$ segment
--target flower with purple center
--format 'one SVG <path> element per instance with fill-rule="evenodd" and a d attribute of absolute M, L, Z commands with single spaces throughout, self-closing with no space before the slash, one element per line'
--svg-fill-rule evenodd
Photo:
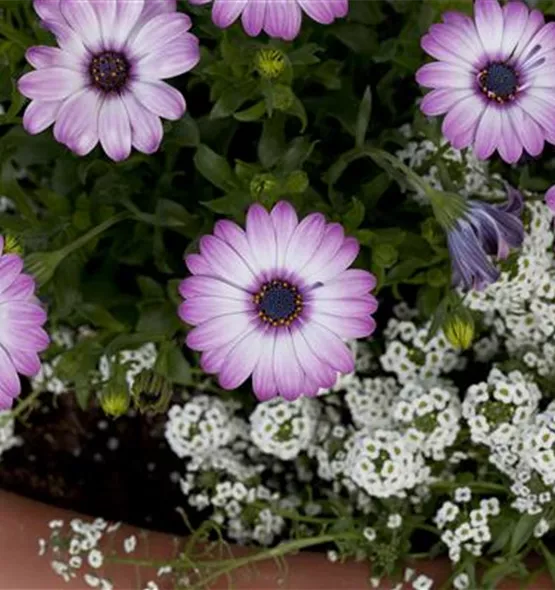
<path fill-rule="evenodd" d="M 348 12 L 348 0 L 214 0 L 212 12 L 212 20 L 219 28 L 227 28 L 241 16 L 242 25 L 247 34 L 254 37 L 265 31 L 269 36 L 289 41 L 297 37 L 300 31 L 303 12 L 320 24 L 330 24 L 337 18 L 345 17 Z M 206 4 L 212 0 L 189 0 L 193 4 Z"/>
<path fill-rule="evenodd" d="M 511 248 L 521 247 L 524 237 L 524 229 L 521 217 L 523 199 L 520 192 L 508 186 L 508 202 L 503 205 L 494 205 L 480 201 L 472 200 L 464 202 L 464 213 L 446 226 L 449 252 L 451 256 L 453 284 L 464 288 L 481 290 L 498 279 L 501 272 L 493 265 L 490 256 L 502 261 L 507 258 Z"/>
<path fill-rule="evenodd" d="M 36 70 L 22 76 L 18 85 L 20 93 L 33 100 L 24 113 L 23 126 L 30 134 L 38 134 L 54 123 L 54 138 L 80 156 L 88 154 L 99 142 L 108 156 L 116 162 L 129 157 L 132 146 L 148 155 L 159 148 L 164 133 L 160 117 L 172 120 L 178 120 L 186 110 L 186 103 L 181 93 L 161 80 L 187 72 L 198 63 L 200 56 L 198 39 L 188 32 L 192 24 L 188 16 L 176 11 L 176 0 L 35 0 L 34 5 L 43 23 L 55 36 L 59 47 L 39 46 L 30 48 L 26 54 L 27 60 Z"/>
<path fill-rule="evenodd" d="M 424 65 L 417 72 L 416 79 L 422 86 L 434 89 L 422 99 L 421 110 L 428 116 L 446 115 L 442 127 L 442 132 L 455 148 L 462 149 L 472 145 L 478 158 L 487 159 L 497 150 L 502 159 L 509 163 L 518 162 L 524 150 L 532 156 L 537 156 L 542 152 L 545 140 L 555 145 L 555 79 L 552 74 L 555 63 L 555 23 L 545 24 L 543 15 L 537 10 L 531 10 L 521 1 L 509 1 L 502 8 L 497 0 L 476 0 L 474 19 L 457 12 L 445 12 L 442 23 L 432 25 L 420 43 L 424 50 L 438 61 Z"/>
<path fill-rule="evenodd" d="M 196 327 L 188 334 L 187 343 L 190 348 L 201 352 L 201 367 L 208 373 L 219 374 L 219 384 L 226 389 L 237 388 L 252 375 L 253 389 L 259 400 L 266 400 L 279 395 L 290 401 L 302 395 L 315 396 L 320 389 L 333 387 L 338 372 L 348 373 L 354 370 L 354 358 L 343 340 L 370 336 L 376 327 L 371 314 L 377 309 L 377 301 L 370 293 L 377 281 L 368 271 L 348 268 L 359 254 L 359 244 L 353 237 L 345 237 L 341 224 L 327 222 L 321 213 L 312 213 L 299 222 L 294 207 L 282 200 L 269 212 L 257 203 L 248 209 L 245 231 L 233 222 L 223 220 L 216 223 L 214 233 L 200 238 L 200 254 L 187 255 L 186 264 L 193 275 L 180 284 L 180 293 L 185 299 L 179 309 L 180 319 Z"/>
<path fill-rule="evenodd" d="M 21 393 L 21 385 L 18 373 L 28 377 L 36 376 L 40 370 L 40 362 L 38 354 L 49 346 L 48 334 L 41 328 L 47 319 L 46 314 L 35 295 L 35 283 L 32 277 L 22 272 L 24 262 L 18 255 L 4 252 L 4 240 L 0 235 L 0 410 L 11 409 L 14 399 Z"/>

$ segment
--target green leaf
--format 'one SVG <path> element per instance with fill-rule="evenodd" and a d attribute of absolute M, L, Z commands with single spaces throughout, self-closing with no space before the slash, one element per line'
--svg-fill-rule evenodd
<path fill-rule="evenodd" d="M 523 514 L 518 521 L 515 527 L 511 538 L 510 547 L 510 551 L 511 555 L 516 555 L 519 551 L 528 541 L 532 536 L 534 529 L 540 518 L 540 516 L 536 515 Z"/>
<path fill-rule="evenodd" d="M 191 374 L 190 367 L 183 354 L 179 346 L 173 342 L 164 342 L 160 347 L 154 370 L 159 374 L 175 384 L 183 385 L 187 385 L 191 384 Z"/>
<path fill-rule="evenodd" d="M 377 245 L 372 251 L 372 258 L 373 262 L 383 268 L 387 268 L 394 265 L 398 258 L 398 251 L 395 247 L 390 244 L 383 243 Z"/>
<path fill-rule="evenodd" d="M 543 542 L 539 542 L 539 546 L 542 553 L 546 562 L 547 567 L 551 577 L 555 584 L 555 557 L 548 549 Z"/>
<path fill-rule="evenodd" d="M 203 176 L 213 184 L 219 188 L 225 191 L 229 190 L 235 186 L 235 178 L 232 170 L 226 159 L 217 154 L 206 145 L 200 144 L 194 157 L 194 162 L 196 167 Z"/>
<path fill-rule="evenodd" d="M 144 276 L 137 276 L 137 283 L 143 297 L 143 298 L 153 300 L 165 300 L 165 295 L 164 288 L 156 281 L 150 277 Z"/>
<path fill-rule="evenodd" d="M 78 313 L 84 317 L 88 321 L 92 323 L 95 327 L 102 328 L 115 332 L 125 332 L 127 327 L 118 320 L 106 309 L 100 305 L 93 303 L 82 303 L 78 309 Z"/>
<path fill-rule="evenodd" d="M 347 232 L 349 233 L 355 230 L 360 226 L 364 219 L 365 213 L 365 208 L 361 201 L 353 197 L 351 206 L 347 212 L 343 217 L 343 224 Z"/>
<path fill-rule="evenodd" d="M 136 328 L 136 332 L 146 332 L 150 334 L 155 334 L 171 338 L 181 327 L 181 322 L 178 317 L 176 308 L 169 302 L 157 303 L 144 302 L 141 306 L 141 313 Z"/>
<path fill-rule="evenodd" d="M 480 588 L 484 590 L 492 590 L 496 587 L 498 582 L 521 570 L 515 562 L 509 560 L 491 566 L 484 574 L 481 580 Z"/>
<path fill-rule="evenodd" d="M 198 127 L 196 123 L 189 114 L 185 114 L 180 120 L 172 124 L 171 131 L 168 135 L 168 140 L 173 140 L 179 145 L 185 147 L 198 147 L 200 144 L 200 135 Z"/>
<path fill-rule="evenodd" d="M 229 116 L 237 111 L 241 105 L 252 97 L 256 89 L 257 85 L 254 81 L 248 80 L 235 86 L 228 87 L 216 102 L 210 113 L 210 119 L 217 119 Z"/>
<path fill-rule="evenodd" d="M 244 110 L 234 113 L 234 118 L 239 121 L 244 122 L 250 122 L 258 120 L 262 118 L 266 112 L 266 108 L 265 101 L 261 100 L 250 107 Z"/>
<path fill-rule="evenodd" d="M 252 202 L 252 198 L 246 190 L 237 190 L 223 197 L 209 201 L 203 201 L 201 204 L 212 211 L 219 214 L 226 215 L 231 215 L 239 219 L 243 214 L 245 210 Z"/>
<path fill-rule="evenodd" d="M 367 85 L 359 109 L 356 123 L 355 134 L 355 143 L 356 147 L 361 148 L 364 144 L 366 134 L 371 116 L 372 108 L 372 95 L 370 87 Z"/>
<path fill-rule="evenodd" d="M 266 169 L 270 169 L 275 165 L 286 149 L 286 145 L 283 127 L 283 118 L 277 115 L 264 122 L 262 134 L 258 146 L 258 156 L 262 164 Z"/>

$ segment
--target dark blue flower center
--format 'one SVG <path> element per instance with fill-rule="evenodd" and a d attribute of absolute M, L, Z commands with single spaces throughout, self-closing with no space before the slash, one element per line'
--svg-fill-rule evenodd
<path fill-rule="evenodd" d="M 498 102 L 502 103 L 508 100 L 514 99 L 518 86 L 518 75 L 512 67 L 503 63 L 492 63 L 480 73 L 478 78 L 481 89 L 487 97 Z"/>
<path fill-rule="evenodd" d="M 264 322 L 274 326 L 290 325 L 301 313 L 303 306 L 302 297 L 296 287 L 285 281 L 278 280 L 274 280 L 263 285 L 258 294 L 254 296 L 254 301 L 258 309 L 258 315 Z"/>
<path fill-rule="evenodd" d="M 93 57 L 89 68 L 92 82 L 94 86 L 106 93 L 117 92 L 123 89 L 129 77 L 130 65 L 124 55 L 118 52 L 108 51 Z"/>

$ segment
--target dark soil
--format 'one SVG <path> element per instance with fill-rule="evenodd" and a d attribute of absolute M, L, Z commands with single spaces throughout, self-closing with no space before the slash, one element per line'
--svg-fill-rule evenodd
<path fill-rule="evenodd" d="M 84 411 L 79 408 L 73 395 L 63 395 L 49 400 L 45 393 L 41 398 L 41 406 L 33 411 L 24 422 L 18 422 L 16 432 L 23 440 L 23 444 L 6 452 L 0 460 L 0 487 L 34 499 L 94 516 L 176 534 L 184 534 L 185 528 L 175 508 L 185 504 L 177 478 L 183 471 L 183 463 L 170 450 L 164 438 L 164 415 L 152 416 L 136 414 L 113 420 L 105 417 L 100 409 L 90 408 Z"/>

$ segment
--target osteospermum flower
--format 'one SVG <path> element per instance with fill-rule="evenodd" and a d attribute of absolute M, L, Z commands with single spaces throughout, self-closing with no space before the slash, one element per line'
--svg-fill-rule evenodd
<path fill-rule="evenodd" d="M 311 18 L 321 24 L 330 24 L 337 18 L 345 17 L 348 12 L 348 0 L 214 0 L 212 12 L 212 20 L 219 28 L 227 28 L 241 16 L 242 25 L 247 34 L 254 37 L 264 31 L 271 37 L 287 40 L 293 40 L 300 32 L 303 11 Z M 193 4 L 206 4 L 212 0 L 189 0 Z"/>
<path fill-rule="evenodd" d="M 524 150 L 534 157 L 543 151 L 544 140 L 555 144 L 555 79 L 552 74 L 555 58 L 555 23 L 545 24 L 543 16 L 538 10 L 531 10 L 521 1 L 509 1 L 502 8 L 497 0 L 476 0 L 474 19 L 456 12 L 448 12 L 443 15 L 443 23 L 433 25 L 421 41 L 422 48 L 438 61 L 424 65 L 416 74 L 417 81 L 423 86 L 435 89 L 424 97 L 420 108 L 427 116 L 446 115 L 442 128 L 443 133 L 455 148 L 460 149 L 473 145 L 477 158 L 484 159 L 490 157 L 496 149 L 506 162 L 513 163 L 518 161 Z"/>
<path fill-rule="evenodd" d="M 23 273 L 23 261 L 17 254 L 4 254 L 4 240 L 0 235 L 0 411 L 12 408 L 13 399 L 21 393 L 21 385 L 18 373 L 30 377 L 35 376 L 40 370 L 40 361 L 37 353 L 46 349 L 50 340 L 41 326 L 46 322 L 46 314 L 34 294 L 35 284 L 33 278 Z"/>
<path fill-rule="evenodd" d="M 310 214 L 299 222 L 292 205 L 281 201 L 269 213 L 258 203 L 248 209 L 245 232 L 234 223 L 226 220 L 217 222 L 213 234 L 200 238 L 200 254 L 187 255 L 186 264 L 193 275 L 182 282 L 179 293 L 187 300 L 180 306 L 179 315 L 186 322 L 196 326 L 187 336 L 188 347 L 202 352 L 201 365 L 206 372 L 219 374 L 220 385 L 226 389 L 237 388 L 252 374 L 253 389 L 259 399 L 265 400 L 280 394 L 290 401 L 303 394 L 314 396 L 320 388 L 333 386 L 338 372 L 347 373 L 354 371 L 354 358 L 343 340 L 369 336 L 376 327 L 371 315 L 377 308 L 376 299 L 368 293 L 375 287 L 375 278 L 367 271 L 348 268 L 358 255 L 359 245 L 355 239 L 344 235 L 343 227 L 336 223 L 328 224 L 321 213 Z"/>
<path fill-rule="evenodd" d="M 453 283 L 467 289 L 482 289 L 499 279 L 500 271 L 493 265 L 490 256 L 501 260 L 508 258 L 511 248 L 521 247 L 524 237 L 524 228 L 520 216 L 523 204 L 522 194 L 508 186 L 508 202 L 504 205 L 494 205 L 474 200 L 467 201 L 463 215 L 454 221 L 447 233 L 448 243 L 452 263 Z"/>
<path fill-rule="evenodd" d="M 39 133 L 54 123 L 54 137 L 79 155 L 87 155 L 99 142 L 107 155 L 116 162 L 129 157 L 132 146 L 145 153 L 154 153 L 161 143 L 163 132 L 160 117 L 172 120 L 180 119 L 187 107 L 183 95 L 162 80 L 187 72 L 199 62 L 199 40 L 188 31 L 192 23 L 187 15 L 176 12 L 176 0 L 120 0 L 104 1 L 82 0 L 35 0 L 34 6 L 46 27 L 54 33 L 60 47 L 36 46 L 26 52 L 27 61 L 37 70 L 26 74 L 18 82 L 20 93 L 33 100 L 24 113 L 24 128 L 31 134 Z"/>
<path fill-rule="evenodd" d="M 545 195 L 545 202 L 546 204 L 552 212 L 555 212 L 555 184 L 548 189 L 548 190 Z"/>

